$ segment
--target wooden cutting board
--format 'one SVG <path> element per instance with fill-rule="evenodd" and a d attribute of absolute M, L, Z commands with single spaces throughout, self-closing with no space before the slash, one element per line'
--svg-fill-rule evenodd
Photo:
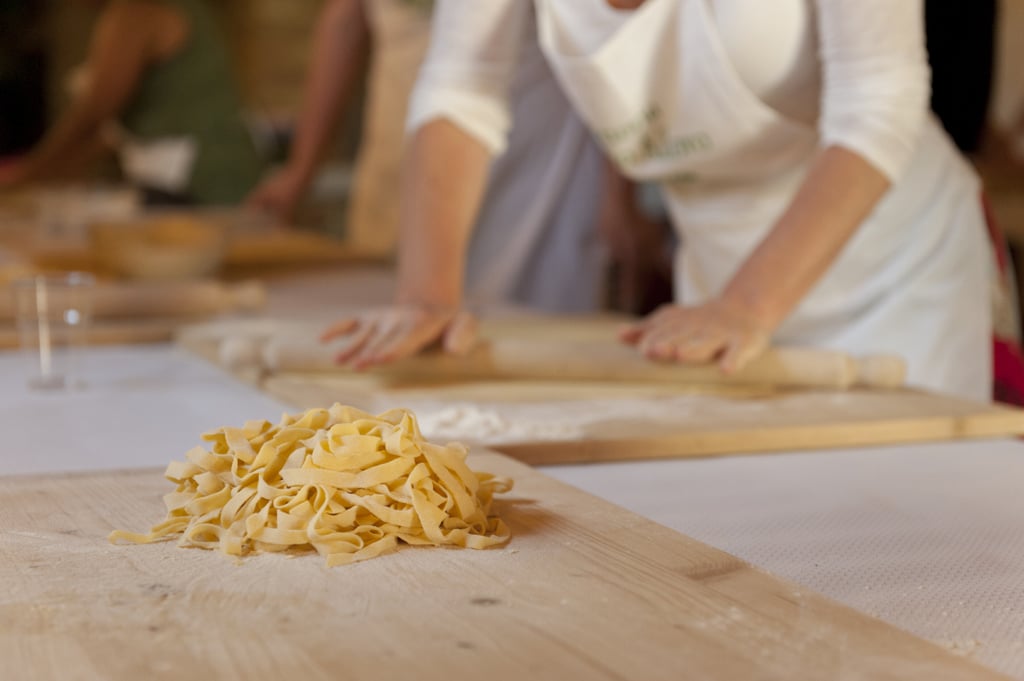
<path fill-rule="evenodd" d="M 498 454 L 474 454 L 473 466 L 515 478 L 515 490 L 495 504 L 514 532 L 508 547 L 483 551 L 410 548 L 354 566 L 327 569 L 317 555 L 264 555 L 236 562 L 219 554 L 165 544 L 111 547 L 104 538 L 112 528 L 139 528 L 163 517 L 161 497 L 170 487 L 157 471 L 0 479 L 0 604 L 0 652 L 7 668 L 36 679 L 265 679 L 412 678 L 442 681 L 485 676 L 489 679 L 715 679 L 976 680 L 1004 678 L 918 638 L 765 573 L 728 555 L 558 482 Z"/>
<path fill-rule="evenodd" d="M 160 343 L 172 341 L 176 330 L 182 323 L 180 319 L 156 319 L 143 319 L 108 321 L 101 321 L 91 324 L 85 334 L 85 343 L 89 346 Z M 0 350 L 21 348 L 19 334 L 15 328 L 5 325 L 0 325 Z"/>
<path fill-rule="evenodd" d="M 84 342 L 89 346 L 168 342 L 172 340 L 177 329 L 200 318 L 236 312 L 250 312 L 265 305 L 267 293 L 262 282 L 250 281 L 231 284 L 210 280 L 202 281 L 152 282 L 136 283 L 105 281 L 97 283 L 91 299 L 92 320 L 84 333 Z M 0 285 L 0 349 L 11 349 L 20 347 L 20 339 L 15 324 L 14 300 L 7 287 Z"/>
<path fill-rule="evenodd" d="M 457 439 L 477 439 L 526 463 L 544 465 L 808 450 L 1020 435 L 1024 434 L 1024 410 L 911 390 L 877 391 L 856 389 L 847 391 L 779 390 L 722 386 L 682 390 L 633 384 L 498 382 L 426 386 L 382 385 L 372 377 L 313 376 L 297 374 L 266 377 L 261 388 L 277 399 L 301 409 L 341 402 L 375 412 L 402 405 L 424 416 L 440 411 L 451 425 L 445 430 Z M 481 420 L 499 423 L 480 436 L 457 437 L 460 427 L 470 434 Z"/>
<path fill-rule="evenodd" d="M 229 243 L 225 258 L 225 265 L 234 268 L 250 268 L 298 265 L 332 264 L 362 262 L 374 262 L 382 260 L 381 256 L 366 251 L 353 244 L 320 233 L 297 229 L 279 229 L 237 233 Z"/>
<path fill-rule="evenodd" d="M 629 381 L 529 380 L 407 379 L 396 373 L 366 374 L 303 371 L 269 373 L 243 365 L 235 367 L 236 374 L 282 401 L 302 409 L 339 402 L 376 412 L 402 405 L 422 415 L 450 408 L 470 412 L 465 420 L 486 420 L 507 425 L 486 431 L 450 429 L 452 439 L 476 440 L 532 464 L 552 464 L 820 449 L 1024 434 L 1024 410 L 908 390 L 800 390 L 738 383 L 690 384 L 681 385 L 660 381 Z M 177 336 L 180 344 L 213 362 L 224 363 L 225 339 L 283 336 L 315 337 L 318 324 L 287 326 L 272 320 L 250 320 L 243 322 L 216 322 L 188 327 Z M 514 341 L 602 342 L 621 320 L 599 317 L 574 319 L 518 319 L 490 322 L 489 333 Z M 616 404 L 623 404 L 623 413 L 616 412 Z"/>
<path fill-rule="evenodd" d="M 213 280 L 138 282 L 100 280 L 95 284 L 90 297 L 91 321 L 83 334 L 85 344 L 91 346 L 160 343 L 171 341 L 180 327 L 195 324 L 196 320 L 222 315 L 251 313 L 265 306 L 267 297 L 266 285 L 259 281 L 251 280 L 229 283 Z M 0 350 L 19 348 L 21 344 L 15 320 L 16 313 L 14 297 L 7 282 L 0 275 Z M 39 272 L 20 272 L 18 276 L 30 276 Z"/>
<path fill-rule="evenodd" d="M 324 233 L 301 228 L 278 228 L 267 222 L 266 218 L 247 210 L 219 209 L 173 210 L 174 215 L 193 216 L 198 220 L 220 223 L 228 227 L 228 238 L 222 264 L 231 273 L 240 272 L 246 275 L 258 274 L 263 269 L 332 264 L 380 262 L 387 259 L 361 245 L 344 241 Z M 75 270 L 98 271 L 102 266 L 84 226 L 73 233 L 50 237 L 44 233 L 32 199 L 29 204 L 7 206 L 0 196 L 0 245 L 8 248 L 25 260 L 47 270 Z M 136 217 L 141 221 L 151 214 L 147 213 Z"/>
<path fill-rule="evenodd" d="M 100 280 L 92 287 L 87 299 L 93 320 L 133 320 L 159 318 L 179 319 L 182 323 L 229 313 L 253 312 L 265 306 L 267 298 L 266 286 L 261 282 L 253 280 L 227 284 L 216 280 L 191 280 L 135 282 L 111 280 Z M 17 313 L 12 287 L 0 285 L 0 322 L 13 323 Z"/>

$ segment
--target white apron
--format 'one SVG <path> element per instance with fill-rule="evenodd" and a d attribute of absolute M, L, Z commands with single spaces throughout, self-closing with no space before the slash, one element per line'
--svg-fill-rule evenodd
<path fill-rule="evenodd" d="M 629 177 L 659 182 L 683 244 L 676 258 L 676 298 L 682 304 L 697 304 L 719 293 L 789 204 L 819 149 L 820 141 L 815 127 L 787 119 L 760 101 L 736 73 L 723 46 L 707 0 L 648 0 L 594 54 L 576 54 L 559 29 L 553 0 L 536 0 L 542 45 L 555 72 L 579 112 Z M 858 354 L 885 353 L 902 355 L 908 362 L 911 384 L 986 401 L 991 395 L 991 326 L 988 290 L 989 255 L 976 179 L 933 120 L 928 120 L 912 165 L 859 229 L 830 269 L 777 331 L 774 342 L 831 348 Z"/>
<path fill-rule="evenodd" d="M 127 180 L 135 186 L 159 190 L 171 194 L 184 194 L 188 187 L 198 150 L 195 140 L 189 137 L 178 137 L 144 141 L 129 134 L 121 128 L 120 143 L 117 148 L 122 172 Z"/>

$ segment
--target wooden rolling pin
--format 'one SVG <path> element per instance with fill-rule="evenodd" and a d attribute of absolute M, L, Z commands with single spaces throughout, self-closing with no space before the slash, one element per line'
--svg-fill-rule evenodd
<path fill-rule="evenodd" d="M 85 332 L 84 343 L 89 346 L 160 343 L 172 340 L 175 330 L 180 322 L 164 319 L 148 319 L 144 320 L 103 322 L 90 325 Z M 0 328 L 0 349 L 12 349 L 20 347 L 19 335 L 16 330 L 8 328 Z"/>
<path fill-rule="evenodd" d="M 101 282 L 96 284 L 92 298 L 92 317 L 97 319 L 142 318 L 196 318 L 212 316 L 232 311 L 251 311 L 264 307 L 266 300 L 266 289 L 260 282 L 252 281 L 235 284 L 227 284 L 215 281 L 184 281 L 180 282 Z M 12 320 L 14 316 L 14 303 L 12 295 L 0 295 L 0 320 Z"/>
<path fill-rule="evenodd" d="M 844 389 L 856 386 L 892 388 L 904 385 L 906 364 L 898 357 L 880 356 L 857 359 L 841 352 L 796 348 L 777 348 L 767 351 L 739 372 L 727 376 L 714 364 L 696 365 L 652 362 L 638 355 L 635 349 L 613 341 L 543 341 L 520 339 L 494 339 L 484 342 L 468 356 L 458 357 L 434 352 L 373 369 L 373 373 L 397 379 L 420 380 L 472 380 L 505 379 L 578 380 L 673 383 L 698 385 L 749 384 Z M 290 337 L 242 341 L 228 339 L 221 345 L 221 361 L 236 368 L 260 363 L 267 372 L 345 372 L 351 370 L 333 362 L 338 346 L 325 346 L 313 340 Z"/>

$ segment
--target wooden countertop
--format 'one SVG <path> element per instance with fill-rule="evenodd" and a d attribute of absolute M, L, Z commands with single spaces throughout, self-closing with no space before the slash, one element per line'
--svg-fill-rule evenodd
<path fill-rule="evenodd" d="M 142 679 L 414 678 L 447 681 L 464 678 L 515 679 L 870 679 L 975 680 L 1004 678 L 922 640 L 762 572 L 730 556 L 554 480 L 498 454 L 472 455 L 473 467 L 513 477 L 517 488 L 495 506 L 513 530 L 508 547 L 483 551 L 412 548 L 345 568 L 326 569 L 318 556 L 261 555 L 239 562 L 213 552 L 179 549 L 169 542 L 146 546 L 111 546 L 103 539 L 112 528 L 137 527 L 163 517 L 160 496 L 169 487 L 157 471 L 146 471 L 0 479 L 0 547 L 9 559 L 0 563 L 0 647 L 6 666 L 35 678 Z"/>

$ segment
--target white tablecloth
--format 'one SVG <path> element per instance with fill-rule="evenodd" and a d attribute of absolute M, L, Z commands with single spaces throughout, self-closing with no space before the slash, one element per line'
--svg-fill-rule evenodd
<path fill-rule="evenodd" d="M 0 475 L 164 466 L 201 442 L 201 432 L 261 417 L 276 422 L 286 408 L 255 389 L 235 381 L 231 376 L 197 357 L 169 346 L 148 346 L 97 348 L 86 350 L 81 359 L 85 388 L 78 390 L 48 392 L 26 388 L 30 360 L 18 352 L 0 352 Z"/>
<path fill-rule="evenodd" d="M 805 586 L 1020 679 L 1024 679 L 1024 442 L 992 440 L 785 454 L 544 468 L 546 473 L 744 559 L 779 576 Z"/>

